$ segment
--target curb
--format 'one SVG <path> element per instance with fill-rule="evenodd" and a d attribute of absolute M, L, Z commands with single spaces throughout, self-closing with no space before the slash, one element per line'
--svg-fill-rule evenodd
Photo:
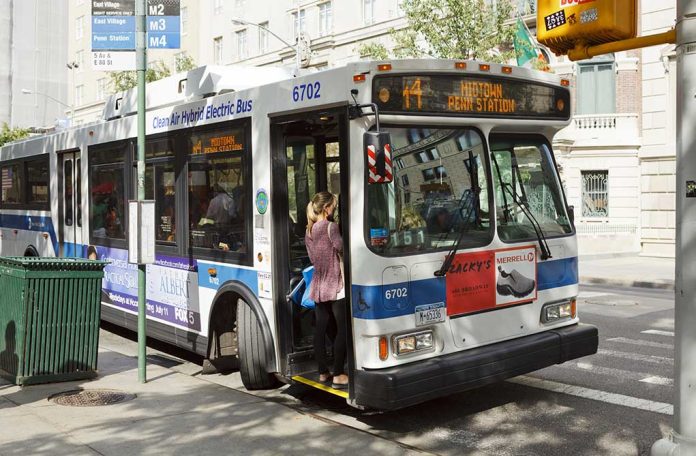
<path fill-rule="evenodd" d="M 635 280 L 627 279 L 618 279 L 594 277 L 580 277 L 580 285 L 585 285 L 589 284 L 594 285 L 606 285 L 624 287 L 634 287 L 651 289 L 674 290 L 674 281 L 670 280 L 658 281 L 660 282 L 652 281 Z"/>

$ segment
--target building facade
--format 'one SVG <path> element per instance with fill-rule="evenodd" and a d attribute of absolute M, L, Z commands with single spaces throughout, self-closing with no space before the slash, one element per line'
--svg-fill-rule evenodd
<path fill-rule="evenodd" d="M 68 0 L 0 0 L 0 83 L 0 124 L 6 123 L 13 128 L 43 128 L 52 127 L 66 119 L 70 113 L 70 104 L 67 98 L 68 82 L 66 42 L 68 15 L 67 10 Z"/>
<path fill-rule="evenodd" d="M 113 91 L 109 72 L 92 70 L 91 27 L 92 2 L 88 0 L 69 0 L 68 16 L 67 51 L 70 67 L 67 71 L 71 89 L 68 94 L 69 103 L 75 107 L 74 121 L 76 125 L 101 119 L 105 100 Z M 175 73 L 177 57 L 186 55 L 191 58 L 196 65 L 202 65 L 206 63 L 200 59 L 199 53 L 200 43 L 199 39 L 202 26 L 206 21 L 200 17 L 200 7 L 212 2 L 206 0 L 180 0 L 181 42 L 181 50 L 148 50 L 148 64 L 152 66 L 162 64 Z"/>

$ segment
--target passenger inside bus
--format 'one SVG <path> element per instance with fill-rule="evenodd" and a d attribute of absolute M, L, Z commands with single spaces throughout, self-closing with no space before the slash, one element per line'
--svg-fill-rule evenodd
<path fill-rule="evenodd" d="M 218 182 L 212 188 L 212 192 L 205 192 L 192 188 L 190 193 L 191 209 L 191 220 L 196 222 L 191 228 L 192 244 L 197 247 L 212 248 L 217 250 L 243 252 L 245 251 L 244 238 L 244 224 L 242 203 L 243 199 L 243 189 L 241 185 L 231 188 L 228 183 Z"/>

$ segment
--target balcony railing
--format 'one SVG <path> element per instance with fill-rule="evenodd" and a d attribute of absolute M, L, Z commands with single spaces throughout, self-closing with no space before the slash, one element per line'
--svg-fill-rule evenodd
<path fill-rule="evenodd" d="M 569 126 L 559 132 L 555 139 L 559 140 L 570 140 L 577 146 L 640 145 L 640 132 L 638 118 L 638 114 L 630 113 L 613 113 L 611 114 L 600 114 L 578 115 L 573 117 Z"/>

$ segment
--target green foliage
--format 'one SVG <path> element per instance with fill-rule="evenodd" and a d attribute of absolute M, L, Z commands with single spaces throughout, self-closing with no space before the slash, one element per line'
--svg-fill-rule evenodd
<path fill-rule="evenodd" d="M 363 42 L 358 46 L 357 51 L 361 58 L 365 58 L 375 60 L 383 60 L 388 58 L 388 52 L 386 48 L 383 44 L 374 42 L 369 43 Z"/>
<path fill-rule="evenodd" d="M 515 57 L 512 40 L 515 30 L 510 20 L 513 7 L 509 0 L 498 0 L 494 2 L 482 0 L 404 0 L 402 7 L 408 22 L 408 28 L 391 32 L 396 43 L 395 56 L 400 58 L 407 57 L 421 57 L 428 56 L 438 58 L 461 59 L 473 59 L 496 62 L 505 62 Z"/>
<path fill-rule="evenodd" d="M 0 131 L 0 146 L 10 142 L 25 138 L 29 135 L 29 130 L 21 128 L 10 128 L 7 123 L 3 123 L 2 128 Z"/>
<path fill-rule="evenodd" d="M 112 72 L 109 74 L 111 87 L 114 92 L 124 91 L 137 86 L 137 71 L 123 71 L 121 72 Z M 171 70 L 167 65 L 160 61 L 157 61 L 150 65 L 146 72 L 145 78 L 147 82 L 152 82 L 172 75 Z"/>
<path fill-rule="evenodd" d="M 189 71 L 197 67 L 193 58 L 185 53 L 181 53 L 176 56 L 175 65 L 175 72 L 179 73 L 180 72 Z"/>

